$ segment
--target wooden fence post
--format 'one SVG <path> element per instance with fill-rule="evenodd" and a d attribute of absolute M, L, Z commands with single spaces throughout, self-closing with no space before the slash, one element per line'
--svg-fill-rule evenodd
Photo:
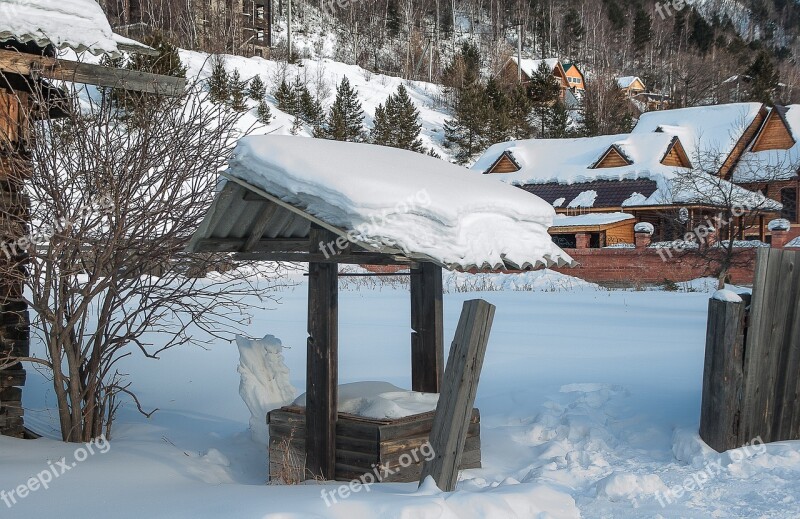
<path fill-rule="evenodd" d="M 744 375 L 743 371 L 745 302 L 728 302 L 711 299 L 709 303 L 700 427 L 700 437 L 711 447 L 719 452 L 740 447 L 740 414 L 743 392 Z"/>
<path fill-rule="evenodd" d="M 441 490 L 448 492 L 455 490 L 465 442 L 476 394 L 479 379 L 496 307 L 483 300 L 465 301 L 451 348 L 445 372 L 443 384 L 435 414 L 430 439 L 430 444 L 435 456 L 423 466 L 420 483 L 428 476 L 432 476 Z"/>

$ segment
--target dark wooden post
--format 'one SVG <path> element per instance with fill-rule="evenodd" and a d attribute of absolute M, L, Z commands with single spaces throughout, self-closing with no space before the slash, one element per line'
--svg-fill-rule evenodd
<path fill-rule="evenodd" d="M 700 427 L 700 437 L 711 447 L 719 452 L 740 447 L 740 415 L 744 386 L 744 340 L 745 302 L 728 302 L 711 299 L 709 303 Z"/>
<path fill-rule="evenodd" d="M 9 354 L 16 357 L 29 355 L 30 324 L 27 305 L 22 298 L 26 256 L 24 252 L 10 246 L 15 240 L 29 233 L 29 202 L 24 192 L 24 183 L 30 173 L 30 166 L 23 152 L 30 114 L 29 98 L 27 94 L 3 89 L 0 78 L 0 240 L 4 246 L 0 252 L 0 269 L 3 273 L 0 283 L 0 362 Z M 24 436 L 22 398 L 22 387 L 25 383 L 26 373 L 19 362 L 4 370 L 0 370 L 0 434 L 18 437 Z"/>
<path fill-rule="evenodd" d="M 424 463 L 420 483 L 428 476 L 432 476 L 441 490 L 448 492 L 455 489 L 470 421 L 480 375 L 496 307 L 483 300 L 465 301 L 450 352 L 441 394 L 437 406 L 430 436 L 430 444 L 435 456 Z"/>
<path fill-rule="evenodd" d="M 442 268 L 434 263 L 425 262 L 412 269 L 410 283 L 411 300 L 412 352 L 412 390 L 422 392 L 439 393 L 442 381 L 442 367 L 444 363 L 443 344 L 443 305 Z"/>
<path fill-rule="evenodd" d="M 334 480 L 336 447 L 335 442 L 337 414 L 338 358 L 338 263 L 309 263 L 308 333 L 307 348 L 306 421 L 306 477 L 321 477 Z M 313 226 L 309 236 L 313 253 L 320 243 L 331 243 L 336 237 L 333 233 Z"/>

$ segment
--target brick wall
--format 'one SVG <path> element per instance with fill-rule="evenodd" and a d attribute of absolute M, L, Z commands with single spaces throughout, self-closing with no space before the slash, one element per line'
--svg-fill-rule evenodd
<path fill-rule="evenodd" d="M 656 248 L 648 248 L 628 249 L 563 249 L 581 264 L 577 267 L 554 269 L 562 273 L 600 284 L 617 285 L 653 284 L 662 282 L 666 279 L 677 282 L 684 281 L 706 276 L 714 276 L 711 272 L 698 263 L 699 258 L 688 256 L 681 258 L 679 253 L 673 253 L 673 257 L 664 261 Z M 742 253 L 742 258 L 747 258 L 748 265 L 732 270 L 731 275 L 733 283 L 748 284 L 752 282 L 755 257 L 755 249 Z"/>

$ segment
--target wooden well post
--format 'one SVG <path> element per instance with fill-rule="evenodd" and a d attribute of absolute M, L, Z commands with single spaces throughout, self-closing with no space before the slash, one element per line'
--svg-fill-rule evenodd
<path fill-rule="evenodd" d="M 411 341 L 412 391 L 439 393 L 442 381 L 444 360 L 443 347 L 443 301 L 442 268 L 434 263 L 424 262 L 412 268 L 410 281 L 411 303 L 411 321 L 412 331 Z"/>
<path fill-rule="evenodd" d="M 338 264 L 334 262 L 310 262 L 309 269 L 307 363 L 306 398 L 306 464 L 307 476 L 334 479 L 336 456 L 336 433 L 338 394 Z M 313 225 L 309 235 L 312 249 L 320 243 L 334 243 L 337 237 L 331 232 Z"/>

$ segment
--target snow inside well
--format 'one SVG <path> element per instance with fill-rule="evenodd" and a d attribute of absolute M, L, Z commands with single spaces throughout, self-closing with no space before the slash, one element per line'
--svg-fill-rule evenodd
<path fill-rule="evenodd" d="M 338 385 L 338 411 L 367 418 L 380 419 L 397 419 L 428 412 L 434 411 L 438 402 L 439 394 L 435 393 L 424 393 L 406 390 L 386 382 L 374 381 L 368 381 Z M 307 394 L 303 393 L 292 404 L 304 408 Z"/>
<path fill-rule="evenodd" d="M 508 265 L 523 268 L 573 264 L 572 259 L 552 242 L 547 230 L 552 224 L 555 212 L 552 206 L 532 194 L 438 159 L 408 151 L 372 145 L 279 136 L 248 136 L 239 141 L 226 174 L 240 179 L 346 232 L 353 232 L 356 241 L 378 249 L 393 247 L 411 255 L 418 254 L 448 266 L 502 268 Z"/>
<path fill-rule="evenodd" d="M 52 44 L 58 49 L 71 48 L 79 52 L 87 50 L 95 54 L 118 54 L 117 42 L 124 42 L 115 37 L 107 19 L 101 8 L 95 0 L 1 0 L 0 5 L 0 42 L 11 39 L 23 42 L 33 42 L 42 47 Z"/>

